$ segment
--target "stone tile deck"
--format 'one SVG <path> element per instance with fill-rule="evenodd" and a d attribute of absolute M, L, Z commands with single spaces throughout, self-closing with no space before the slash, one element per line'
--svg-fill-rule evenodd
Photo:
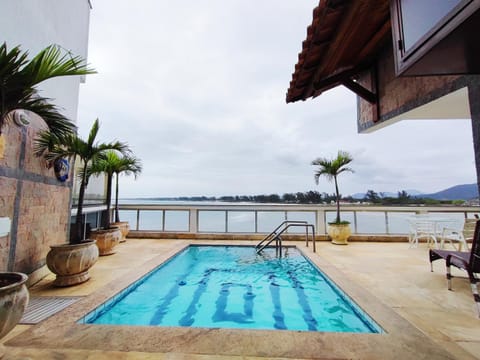
<path fill-rule="evenodd" d="M 34 326 L 18 325 L 3 341 L 6 352 L 4 359 L 232 359 L 281 358 L 363 359 L 480 359 L 480 321 L 475 312 L 474 304 L 466 274 L 459 271 L 453 272 L 462 278 L 453 279 L 454 292 L 446 289 L 444 262 L 434 262 L 434 273 L 430 272 L 427 247 L 422 243 L 417 249 L 409 249 L 407 243 L 368 243 L 354 242 L 347 246 L 336 246 L 326 242 L 317 243 L 316 255 L 301 242 L 292 243 L 300 248 L 386 330 L 386 334 L 353 334 L 280 331 L 258 331 L 222 329 L 168 328 L 84 325 L 76 324 L 78 319 L 140 276 L 191 242 L 187 240 L 128 239 L 126 243 L 120 244 L 115 255 L 100 258 L 91 271 L 92 279 L 79 286 L 67 288 L 52 288 L 53 274 L 30 289 L 32 296 L 85 296 L 83 299 L 59 313 Z M 228 244 L 249 242 L 227 241 Z M 203 239 L 194 243 L 210 243 Z M 214 244 L 224 243 L 215 239 Z"/>

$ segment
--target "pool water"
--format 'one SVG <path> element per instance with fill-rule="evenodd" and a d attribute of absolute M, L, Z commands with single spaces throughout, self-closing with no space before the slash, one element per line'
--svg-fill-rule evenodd
<path fill-rule="evenodd" d="M 381 328 L 294 247 L 285 248 L 280 258 L 274 248 L 267 248 L 257 255 L 254 246 L 203 246 L 191 245 L 166 263 L 160 266 L 95 310 L 78 322 L 93 324 L 202 327 L 215 328 L 268 329 L 313 331 L 375 333 L 382 332 Z"/>

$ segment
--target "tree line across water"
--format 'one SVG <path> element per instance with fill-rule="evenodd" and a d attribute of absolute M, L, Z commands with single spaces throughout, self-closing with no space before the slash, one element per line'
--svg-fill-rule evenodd
<path fill-rule="evenodd" d="M 190 201 L 213 201 L 236 202 L 273 203 L 306 204 L 329 204 L 336 201 L 336 195 L 323 192 L 315 191 L 311 191 L 291 193 L 286 193 L 282 195 L 276 194 L 246 195 L 223 196 L 217 197 L 200 196 L 190 197 L 181 197 L 175 198 L 175 200 Z M 366 203 L 382 205 L 405 205 L 409 204 L 413 205 L 418 204 L 438 205 L 445 204 L 451 204 L 458 205 L 465 202 L 462 200 L 438 200 L 430 198 L 413 196 L 403 190 L 398 192 L 396 197 L 390 196 L 386 196 L 383 193 L 372 190 L 368 190 L 365 194 L 363 198 L 354 198 L 351 196 L 340 196 L 342 202 L 353 203 L 357 203 L 361 202 Z"/>

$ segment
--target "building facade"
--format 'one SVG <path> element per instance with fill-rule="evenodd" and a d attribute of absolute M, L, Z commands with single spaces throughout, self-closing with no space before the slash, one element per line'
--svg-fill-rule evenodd
<path fill-rule="evenodd" d="M 287 102 L 293 102 L 318 96 L 336 86 L 342 85 L 357 93 L 357 120 L 358 132 L 367 133 L 401 120 L 430 119 L 471 119 L 473 146 L 475 156 L 477 181 L 480 185 L 480 65 L 480 43 L 474 39 L 480 24 L 480 0 L 457 0 L 441 2 L 433 0 L 412 1 L 402 0 L 320 0 L 318 5 L 313 11 L 313 20 L 307 31 L 307 37 L 303 43 L 286 97 Z"/>
<path fill-rule="evenodd" d="M 4 157 L 0 159 L 0 217 L 4 232 L 0 231 L 0 271 L 20 271 L 31 275 L 31 283 L 40 278 L 45 270 L 45 259 L 51 245 L 59 244 L 67 242 L 72 186 L 72 178 L 63 183 L 55 177 L 53 169 L 46 167 L 45 161 L 33 154 L 34 138 L 45 125 L 41 118 L 27 114 L 29 123 L 25 126 L 9 123 L 4 127 L 5 147 Z M 77 56 L 87 59 L 90 10 L 91 5 L 89 0 L 6 0 L 0 3 L 0 41 L 5 42 L 9 50 L 18 45 L 32 57 L 50 44 L 55 44 Z M 49 97 L 64 113 L 72 121 L 77 122 L 77 115 L 80 84 L 86 80 L 81 77 L 53 78 L 39 85 L 41 96 Z"/>

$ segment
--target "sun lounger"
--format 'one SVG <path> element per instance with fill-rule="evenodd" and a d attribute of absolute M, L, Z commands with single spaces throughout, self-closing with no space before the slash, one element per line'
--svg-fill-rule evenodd
<path fill-rule="evenodd" d="M 478 316 L 480 317 L 480 297 L 477 285 L 478 280 L 475 275 L 476 273 L 480 273 L 480 221 L 477 221 L 473 238 L 471 249 L 469 252 L 455 251 L 432 249 L 429 250 L 429 257 L 431 265 L 431 271 L 433 271 L 432 261 L 443 259 L 446 261 L 446 274 L 448 289 L 452 291 L 451 282 L 452 277 L 450 268 L 452 265 L 460 269 L 467 271 L 469 278 L 474 300 L 476 303 Z"/>

